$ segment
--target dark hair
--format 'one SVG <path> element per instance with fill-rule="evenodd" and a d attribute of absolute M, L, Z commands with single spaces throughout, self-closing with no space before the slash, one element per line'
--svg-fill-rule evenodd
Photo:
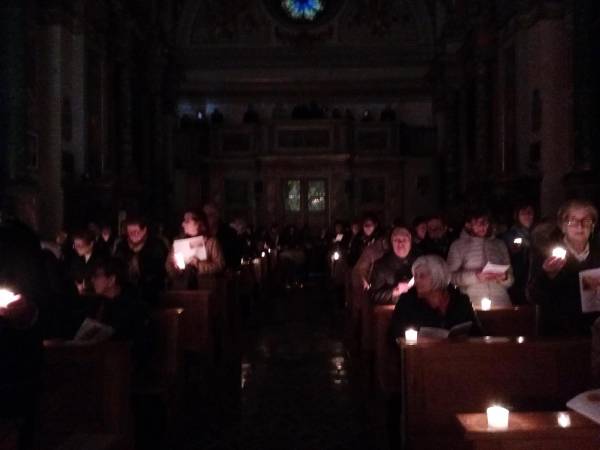
<path fill-rule="evenodd" d="M 425 216 L 417 216 L 413 219 L 412 223 L 412 227 L 415 228 L 420 224 L 425 223 L 429 220 L 429 217 Z"/>
<path fill-rule="evenodd" d="M 74 231 L 71 237 L 71 238 L 74 242 L 75 239 L 80 239 L 84 241 L 89 244 L 95 242 L 95 235 L 93 231 L 88 229 L 81 229 Z"/>
<path fill-rule="evenodd" d="M 144 229 L 148 227 L 147 221 L 143 218 L 139 216 L 133 216 L 129 218 L 127 218 L 125 222 L 126 226 L 134 225 L 138 225 L 140 228 Z"/>
<path fill-rule="evenodd" d="M 369 212 L 368 212 L 363 215 L 363 217 L 361 223 L 362 224 L 368 220 L 372 221 L 374 224 L 379 225 L 379 221 L 375 213 Z"/>
<path fill-rule="evenodd" d="M 489 209 L 485 206 L 479 205 L 475 205 L 467 210 L 465 213 L 465 222 L 468 222 L 474 219 L 485 217 L 491 219 L 491 213 Z"/>
<path fill-rule="evenodd" d="M 94 272 L 102 270 L 107 277 L 113 276 L 115 277 L 115 281 L 118 286 L 123 287 L 127 282 L 127 268 L 125 262 L 120 259 L 112 257 L 99 259 L 94 267 Z"/>

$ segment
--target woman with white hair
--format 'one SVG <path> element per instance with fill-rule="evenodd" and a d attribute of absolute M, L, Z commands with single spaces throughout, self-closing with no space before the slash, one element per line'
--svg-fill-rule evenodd
<path fill-rule="evenodd" d="M 444 259 L 437 255 L 425 255 L 417 258 L 412 266 L 412 272 L 414 279 L 414 286 L 405 293 L 401 295 L 396 305 L 392 318 L 390 332 L 394 339 L 403 336 L 407 328 L 414 328 L 427 327 L 449 329 L 456 325 L 468 322 L 472 323 L 470 335 L 481 335 L 481 328 L 468 296 L 462 293 L 450 284 L 450 271 Z"/>

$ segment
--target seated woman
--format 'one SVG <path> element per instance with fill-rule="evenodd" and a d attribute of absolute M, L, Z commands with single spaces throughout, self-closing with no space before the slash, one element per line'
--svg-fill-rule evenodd
<path fill-rule="evenodd" d="M 548 242 L 545 248 L 537 249 L 532 255 L 529 281 L 527 291 L 529 301 L 539 304 L 541 334 L 548 336 L 590 336 L 590 327 L 599 314 L 593 307 L 589 313 L 582 309 L 582 292 L 595 303 L 598 296 L 598 286 L 600 286 L 600 275 L 583 274 L 581 283 L 583 290 L 580 290 L 580 274 L 586 270 L 600 268 L 600 250 L 591 238 L 593 229 L 598 219 L 598 211 L 594 205 L 585 200 L 570 200 L 559 209 L 557 216 L 557 223 L 562 235 L 559 239 Z M 561 247 L 567 251 L 564 257 L 552 255 L 555 247 Z"/>
<path fill-rule="evenodd" d="M 512 303 L 507 290 L 513 283 L 513 273 L 507 248 L 503 241 L 494 237 L 493 238 L 489 212 L 484 209 L 473 209 L 466 217 L 465 228 L 459 239 L 452 243 L 448 252 L 447 261 L 451 275 L 451 281 L 460 288 L 462 292 L 468 295 L 473 305 L 477 308 L 484 297 L 491 299 L 494 307 L 511 307 Z M 508 270 L 502 274 L 483 271 L 488 262 L 498 265 L 508 266 Z"/>
<path fill-rule="evenodd" d="M 399 337 L 403 337 L 407 328 L 431 327 L 436 328 L 450 329 L 454 326 L 467 322 L 471 322 L 470 335 L 481 335 L 481 327 L 468 297 L 450 284 L 450 274 L 447 264 L 439 255 L 425 255 L 417 258 L 412 267 L 414 286 L 405 293 L 401 295 L 395 307 L 390 326 L 390 332 L 394 341 Z"/>
<path fill-rule="evenodd" d="M 197 237 L 202 237 L 204 241 L 204 250 L 198 249 L 193 257 L 183 257 L 184 261 L 177 261 L 176 258 L 182 258 L 174 250 L 175 243 L 172 247 L 166 262 L 166 269 L 172 288 L 177 289 L 196 289 L 198 286 L 198 275 L 219 274 L 225 267 L 225 261 L 219 244 L 216 238 L 208 236 L 208 230 L 206 217 L 204 213 L 189 210 L 184 213 L 182 225 L 183 234 L 178 237 L 178 239 L 187 239 Z"/>
<path fill-rule="evenodd" d="M 412 240 L 410 231 L 406 228 L 402 227 L 395 227 L 392 231 L 390 236 L 391 250 L 375 262 L 372 270 L 369 294 L 372 304 L 396 304 L 400 295 L 408 291 L 409 287 L 409 282 L 412 276 L 411 271 L 412 264 L 415 260 L 414 251 L 412 251 Z"/>

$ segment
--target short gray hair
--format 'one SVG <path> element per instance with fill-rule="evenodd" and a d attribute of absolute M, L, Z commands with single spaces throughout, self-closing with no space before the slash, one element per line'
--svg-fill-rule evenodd
<path fill-rule="evenodd" d="M 426 256 L 421 256 L 416 259 L 412 266 L 412 273 L 414 277 L 417 270 L 423 268 L 427 270 L 430 274 L 432 279 L 432 289 L 445 289 L 450 282 L 450 272 L 446 261 L 438 255 L 424 255 Z"/>

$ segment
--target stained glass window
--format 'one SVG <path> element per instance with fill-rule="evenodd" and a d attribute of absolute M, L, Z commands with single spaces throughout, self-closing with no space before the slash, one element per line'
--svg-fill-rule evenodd
<path fill-rule="evenodd" d="M 290 17 L 296 20 L 305 20 L 312 21 L 323 9 L 323 1 L 319 0 L 282 0 L 281 4 L 283 8 Z"/>
<path fill-rule="evenodd" d="M 286 180 L 284 187 L 284 202 L 286 211 L 297 212 L 301 211 L 301 184 L 300 180 Z"/>
<path fill-rule="evenodd" d="M 312 180 L 308 182 L 308 210 L 312 212 L 324 211 L 326 208 L 326 189 L 324 180 Z"/>

